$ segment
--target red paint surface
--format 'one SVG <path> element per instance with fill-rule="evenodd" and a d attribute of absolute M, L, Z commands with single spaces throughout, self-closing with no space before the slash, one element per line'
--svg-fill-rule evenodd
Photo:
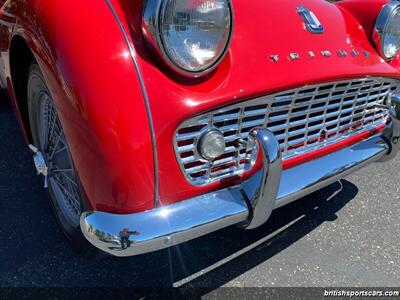
<path fill-rule="evenodd" d="M 254 0 L 250 1 L 233 0 L 235 25 L 232 43 L 227 56 L 213 73 L 201 79 L 188 79 L 180 77 L 167 68 L 145 46 L 140 30 L 141 0 L 111 0 L 133 47 L 148 94 L 155 130 L 158 163 L 159 199 L 162 204 L 169 204 L 241 181 L 241 177 L 200 188 L 191 186 L 181 174 L 173 148 L 173 136 L 178 125 L 191 116 L 226 105 L 267 94 L 309 84 L 369 76 L 384 76 L 399 78 L 398 65 L 383 62 L 370 42 L 371 25 L 379 12 L 381 1 L 365 10 L 369 14 L 357 13 L 362 5 L 360 0 L 344 1 L 341 8 L 321 0 L 285 1 Z M 0 14 L 0 58 L 6 66 L 0 77 L 6 80 L 11 98 L 15 99 L 11 81 L 8 57 L 11 36 L 19 35 L 29 45 L 42 69 L 60 115 L 90 208 L 110 212 L 127 213 L 151 209 L 154 204 L 154 165 L 150 129 L 138 76 L 119 27 L 106 2 L 101 0 L 85 0 L 78 3 L 68 0 L 10 0 L 4 10 L 9 15 Z M 306 6 L 315 13 L 327 30 L 321 35 L 310 34 L 304 27 L 296 9 L 299 4 Z M 353 49 L 371 52 L 371 57 L 358 56 L 341 58 L 335 54 L 339 49 L 349 52 Z M 289 61 L 289 52 L 298 52 L 302 58 L 298 61 Z M 281 55 L 279 63 L 273 63 L 268 57 L 273 54 Z M 327 49 L 334 54 L 329 59 L 319 54 Z M 317 54 L 314 59 L 307 56 L 309 50 Z M 10 15 L 16 17 L 10 22 Z M 373 3 L 365 0 L 366 5 Z"/>
<path fill-rule="evenodd" d="M 154 191 L 154 171 L 150 131 L 141 89 L 126 43 L 112 13 L 104 1 L 86 0 L 78 3 L 68 0 L 37 0 L 33 1 L 9 1 L 8 12 L 17 16 L 13 34 L 21 36 L 33 51 L 43 73 L 58 110 L 71 150 L 76 167 L 90 208 L 104 211 L 125 213 L 151 209 L 153 205 Z M 9 44 L 2 39 L 0 49 L 6 49 Z M 9 29 L 0 24 L 1 36 Z M 7 60 L 8 55 L 7 51 L 3 51 L 1 56 Z M 10 75 L 7 71 L 6 77 L 10 80 Z M 10 83 L 9 90 L 13 91 Z"/>

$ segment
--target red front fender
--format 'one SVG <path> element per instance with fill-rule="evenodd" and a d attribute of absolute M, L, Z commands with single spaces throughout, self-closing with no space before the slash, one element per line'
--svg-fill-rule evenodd
<path fill-rule="evenodd" d="M 31 0 L 29 1 L 10 1 L 7 6 L 8 13 L 16 15 L 18 21 L 14 33 L 22 36 L 32 50 L 43 72 L 59 113 L 71 150 L 73 157 L 90 209 L 118 213 L 131 213 L 154 208 L 154 166 L 151 133 L 143 93 L 127 43 L 114 16 L 105 1 L 90 0 L 77 2 L 66 0 Z"/>

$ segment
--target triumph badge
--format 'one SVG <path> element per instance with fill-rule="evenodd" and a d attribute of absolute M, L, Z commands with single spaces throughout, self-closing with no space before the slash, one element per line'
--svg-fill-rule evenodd
<path fill-rule="evenodd" d="M 304 6 L 298 6 L 297 9 L 298 14 L 301 16 L 304 22 L 306 29 L 310 32 L 316 34 L 322 34 L 324 31 L 324 27 L 320 22 L 314 13 Z"/>

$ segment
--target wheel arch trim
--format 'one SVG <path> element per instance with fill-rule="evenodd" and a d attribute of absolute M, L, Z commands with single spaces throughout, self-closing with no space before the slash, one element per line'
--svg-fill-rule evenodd
<path fill-rule="evenodd" d="M 106 3 L 113 15 L 119 27 L 125 41 L 129 50 L 131 58 L 137 74 L 141 88 L 143 97 L 145 103 L 146 111 L 150 128 L 150 134 L 152 142 L 153 151 L 154 171 L 154 207 L 156 208 L 160 206 L 159 199 L 159 190 L 158 167 L 158 160 L 156 140 L 154 125 L 149 98 L 146 88 L 141 70 L 138 62 L 136 58 L 136 52 L 131 42 L 128 34 L 125 29 L 123 24 L 114 6 L 109 0 L 105 0 Z"/>

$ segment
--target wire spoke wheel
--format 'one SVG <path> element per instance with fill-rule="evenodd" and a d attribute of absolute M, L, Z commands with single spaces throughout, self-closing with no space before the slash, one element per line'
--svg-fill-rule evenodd
<path fill-rule="evenodd" d="M 52 100 L 48 93 L 42 91 L 39 96 L 38 127 L 40 147 L 49 169 L 49 186 L 62 213 L 70 225 L 73 227 L 79 226 L 79 222 L 82 209 L 81 205 L 79 189 L 77 178 L 64 132 L 60 119 Z"/>
<path fill-rule="evenodd" d="M 98 251 L 85 239 L 80 228 L 80 218 L 83 211 L 86 210 L 85 203 L 79 178 L 72 157 L 66 136 L 56 107 L 41 70 L 39 66 L 36 62 L 32 62 L 28 72 L 27 99 L 31 138 L 32 145 L 29 146 L 33 153 L 34 163 L 38 173 L 44 176 L 45 184 L 47 183 L 49 197 L 58 223 L 63 233 L 70 242 L 72 247 L 80 253 L 90 258 L 100 259 L 105 255 Z"/>

